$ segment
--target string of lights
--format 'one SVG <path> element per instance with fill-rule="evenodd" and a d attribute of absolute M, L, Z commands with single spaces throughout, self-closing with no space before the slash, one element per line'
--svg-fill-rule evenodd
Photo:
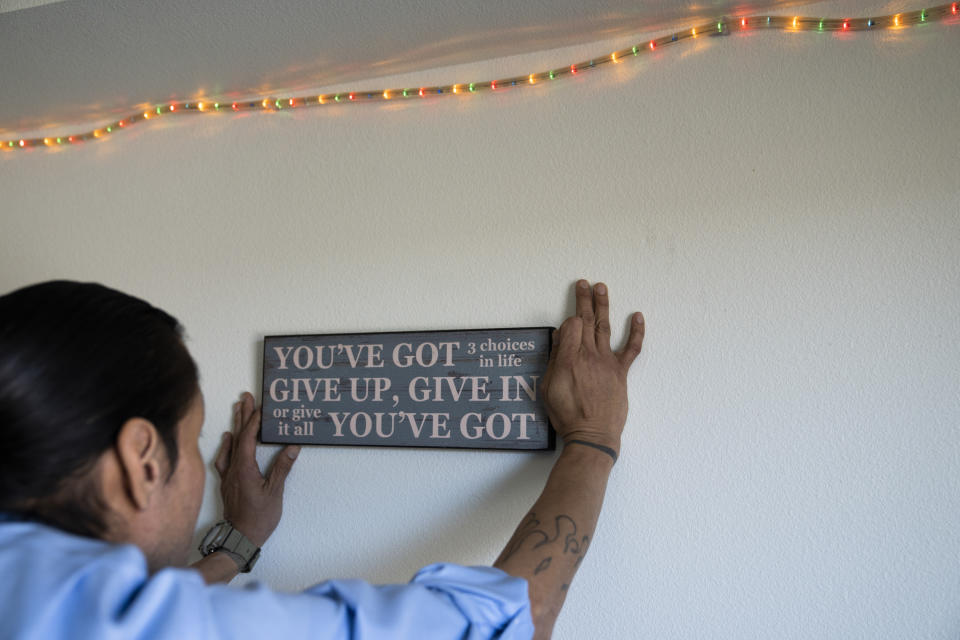
<path fill-rule="evenodd" d="M 0 140 L 0 149 L 6 151 L 75 145 L 106 138 L 137 124 L 184 114 L 218 114 L 247 111 L 279 112 L 286 109 L 457 96 L 464 97 L 486 92 L 498 92 L 548 83 L 582 74 L 609 64 L 617 64 L 642 55 L 648 55 L 662 48 L 682 41 L 737 32 L 763 30 L 831 32 L 847 32 L 902 28 L 934 21 L 951 20 L 960 22 L 960 3 L 954 2 L 930 8 L 875 17 L 853 18 L 822 18 L 779 16 L 749 16 L 721 19 L 672 33 L 588 60 L 545 71 L 501 79 L 436 86 L 350 91 L 301 96 L 266 97 L 241 101 L 178 101 L 159 104 L 148 110 L 140 111 L 92 130 L 66 135 Z"/>

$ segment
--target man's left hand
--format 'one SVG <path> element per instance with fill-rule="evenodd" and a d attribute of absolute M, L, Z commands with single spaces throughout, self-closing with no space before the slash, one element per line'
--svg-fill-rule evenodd
<path fill-rule="evenodd" d="M 260 408 L 255 407 L 253 395 L 245 392 L 234 406 L 233 419 L 233 432 L 225 432 L 214 464 L 221 478 L 221 494 L 224 506 L 223 517 L 252 542 L 261 548 L 280 522 L 285 481 L 300 450 L 299 445 L 288 445 L 275 457 L 266 477 L 261 472 L 255 457 L 257 437 L 261 422 Z"/>

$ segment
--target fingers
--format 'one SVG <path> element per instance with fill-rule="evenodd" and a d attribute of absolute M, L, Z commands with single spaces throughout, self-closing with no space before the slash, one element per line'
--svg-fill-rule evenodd
<path fill-rule="evenodd" d="M 256 449 L 257 438 L 260 426 L 260 411 L 256 409 L 249 414 L 243 426 L 238 440 L 242 451 L 248 451 L 252 452 Z"/>
<path fill-rule="evenodd" d="M 232 443 L 232 434 L 229 432 L 224 432 L 221 439 L 221 445 L 215 460 L 215 467 L 219 474 L 222 480 L 229 465 L 231 455 Z"/>
<path fill-rule="evenodd" d="M 642 313 L 638 312 L 633 315 L 630 325 L 630 330 L 628 340 L 625 346 L 617 355 L 625 370 L 629 369 L 635 359 L 641 352 L 645 329 L 645 321 Z"/>
<path fill-rule="evenodd" d="M 593 297 L 593 293 L 588 282 L 582 279 L 577 282 L 576 289 L 576 314 L 582 321 L 582 328 L 581 339 L 584 347 L 591 350 L 595 349 L 594 327 L 595 321 Z"/>
<path fill-rule="evenodd" d="M 241 399 L 238 404 L 240 405 L 240 427 L 241 429 L 248 421 L 255 408 L 255 401 L 252 395 L 248 392 L 241 393 Z"/>
<path fill-rule="evenodd" d="M 245 391 L 241 397 L 234 415 L 234 431 L 232 441 L 232 462 L 246 464 L 250 462 L 255 462 L 255 452 L 260 423 L 260 412 L 255 406 L 253 396 Z"/>
<path fill-rule="evenodd" d="M 290 445 L 285 447 L 275 458 L 268 474 L 267 481 L 272 491 L 278 491 L 282 493 L 285 481 L 301 449 L 300 445 Z"/>
<path fill-rule="evenodd" d="M 608 290 L 605 284 L 601 283 L 597 283 L 594 288 L 594 296 L 593 296 L 595 316 L 595 339 L 597 347 L 602 353 L 610 353 L 610 345 L 611 327 L 609 319 L 609 303 Z"/>
<path fill-rule="evenodd" d="M 569 365 L 574 359 L 581 345 L 581 336 L 583 329 L 584 322 L 580 317 L 574 316 L 566 319 L 561 326 L 559 332 L 559 343 L 555 345 L 556 355 L 556 359 L 562 363 Z"/>

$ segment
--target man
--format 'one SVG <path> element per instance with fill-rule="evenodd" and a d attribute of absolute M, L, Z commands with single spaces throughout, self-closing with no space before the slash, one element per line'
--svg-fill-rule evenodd
<path fill-rule="evenodd" d="M 189 569 L 181 569 L 189 550 L 206 478 L 198 444 L 204 414 L 195 365 L 183 345 L 177 320 L 144 302 L 98 285 L 56 282 L 27 287 L 0 298 L 0 571 L 0 631 L 12 638 L 216 638 L 239 637 L 324 638 L 549 638 L 570 584 L 592 540 L 609 474 L 618 456 L 627 410 L 627 371 L 643 346 L 644 323 L 641 313 L 634 314 L 626 346 L 617 353 L 610 348 L 609 298 L 606 286 L 580 280 L 576 287 L 576 313 L 557 330 L 542 389 L 550 419 L 565 444 L 540 496 L 491 568 L 436 564 L 419 571 L 409 585 L 376 587 L 357 581 L 328 581 L 299 594 L 276 593 L 262 586 L 236 590 L 223 584 L 251 565 L 280 520 L 284 483 L 300 448 L 284 447 L 264 477 L 254 458 L 260 416 L 249 393 L 234 408 L 234 433 L 225 435 L 215 465 L 220 475 L 225 521 L 204 541 L 205 557 Z"/>

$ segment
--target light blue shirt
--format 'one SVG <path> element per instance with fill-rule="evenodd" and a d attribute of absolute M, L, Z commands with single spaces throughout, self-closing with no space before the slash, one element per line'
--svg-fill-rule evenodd
<path fill-rule="evenodd" d="M 34 522 L 4 521 L 0 513 L 0 639 L 25 639 L 170 640 L 246 638 L 297 640 L 302 638 L 345 639 L 529 639 L 533 632 L 526 581 L 492 568 L 436 564 L 421 569 L 408 585 L 376 586 L 357 580 L 328 581 L 299 593 L 281 593 L 256 584 L 241 588 L 224 585 L 207 585 L 196 570 L 168 568 L 149 575 L 144 554 L 134 545 L 117 545 L 73 535 Z"/>

